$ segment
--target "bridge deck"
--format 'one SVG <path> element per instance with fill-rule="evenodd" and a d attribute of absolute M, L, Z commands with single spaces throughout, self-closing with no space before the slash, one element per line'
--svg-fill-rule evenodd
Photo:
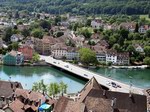
<path fill-rule="evenodd" d="M 105 77 L 101 75 L 88 70 L 77 66 L 66 62 L 60 61 L 62 60 L 57 60 L 49 56 L 40 56 L 42 60 L 44 60 L 48 63 L 52 65 L 63 69 L 77 75 L 86 79 L 92 79 L 90 78 L 95 77 L 97 79 L 98 83 L 104 86 L 109 88 L 112 91 L 116 91 L 120 92 L 129 93 L 131 91 L 132 93 L 139 94 L 143 95 L 144 93 L 143 94 L 143 89 L 136 87 L 132 86 L 132 87 L 129 85 L 115 80 Z M 110 84 L 108 83 L 110 83 L 113 82 L 120 86 L 121 87 L 114 87 Z"/>

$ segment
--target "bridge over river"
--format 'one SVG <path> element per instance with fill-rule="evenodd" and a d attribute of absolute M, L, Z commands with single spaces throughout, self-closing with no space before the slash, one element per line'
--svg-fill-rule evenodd
<path fill-rule="evenodd" d="M 115 80 L 111 79 L 107 77 L 105 77 L 100 74 L 98 74 L 88 70 L 75 65 L 65 62 L 61 60 L 54 59 L 53 57 L 47 56 L 42 56 L 41 54 L 40 58 L 41 60 L 45 60 L 46 62 L 47 63 L 57 67 L 65 70 L 81 77 L 89 80 L 90 79 L 93 77 L 95 77 L 97 79 L 98 83 L 108 88 L 112 91 L 115 91 L 127 93 L 131 92 L 136 94 L 140 94 L 142 95 L 144 94 L 143 89 L 129 85 Z M 118 86 L 114 87 L 116 86 L 112 86 L 112 82 Z"/>

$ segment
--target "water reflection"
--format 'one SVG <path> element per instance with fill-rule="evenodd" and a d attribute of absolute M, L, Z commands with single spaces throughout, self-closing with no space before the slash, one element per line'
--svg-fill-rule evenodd
<path fill-rule="evenodd" d="M 86 82 L 81 80 L 77 78 L 72 76 L 72 74 L 68 74 L 64 72 L 54 68 L 50 67 L 26 67 L 4 66 L 0 66 L 0 78 L 3 80 L 9 80 L 11 76 L 11 80 L 14 81 L 18 81 L 22 83 L 23 87 L 27 89 L 31 89 L 33 83 L 43 79 L 45 84 L 48 84 L 52 82 L 58 82 L 58 83 L 62 81 L 68 85 L 68 92 L 76 92 L 81 90 Z"/>

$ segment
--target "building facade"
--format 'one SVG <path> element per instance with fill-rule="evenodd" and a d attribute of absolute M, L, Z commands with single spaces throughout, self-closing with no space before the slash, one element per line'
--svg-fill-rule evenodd
<path fill-rule="evenodd" d="M 8 53 L 3 57 L 3 64 L 6 65 L 22 65 L 24 60 L 24 57 L 22 53 L 17 51 L 12 51 Z"/>
<path fill-rule="evenodd" d="M 31 60 L 33 55 L 33 48 L 31 46 L 25 45 L 21 45 L 23 46 L 19 47 L 18 51 L 21 52 L 24 56 L 24 60 Z"/>

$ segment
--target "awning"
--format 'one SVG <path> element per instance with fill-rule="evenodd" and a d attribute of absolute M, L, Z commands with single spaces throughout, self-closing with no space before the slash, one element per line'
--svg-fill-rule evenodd
<path fill-rule="evenodd" d="M 41 111 L 44 110 L 48 110 L 51 106 L 51 105 L 44 103 L 37 109 Z"/>

